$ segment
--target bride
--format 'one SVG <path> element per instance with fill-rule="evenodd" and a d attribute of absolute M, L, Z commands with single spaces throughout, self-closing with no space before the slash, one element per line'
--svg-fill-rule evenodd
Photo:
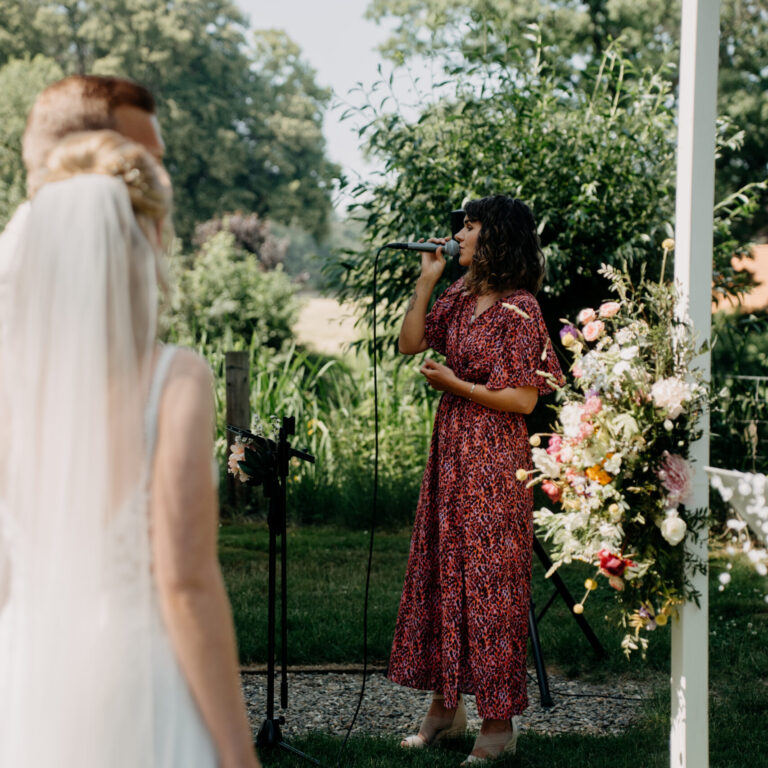
<path fill-rule="evenodd" d="M 160 346 L 156 340 L 156 311 L 164 226 L 168 219 L 169 195 L 153 160 L 144 149 L 110 130 L 70 136 L 50 154 L 45 185 L 35 194 L 19 241 L 9 317 L 0 348 L 0 527 L 0 765 L 33 768 L 249 768 L 258 767 L 240 687 L 232 618 L 216 557 L 217 497 L 211 461 L 214 419 L 211 377 L 207 365 L 191 351 Z"/>

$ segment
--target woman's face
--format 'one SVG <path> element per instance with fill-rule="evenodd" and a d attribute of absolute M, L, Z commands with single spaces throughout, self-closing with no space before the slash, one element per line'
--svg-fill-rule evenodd
<path fill-rule="evenodd" d="M 466 218 L 464 219 L 464 227 L 454 236 L 460 245 L 459 264 L 466 267 L 470 265 L 476 250 L 478 237 L 481 230 L 481 225 L 479 221 L 472 221 Z"/>

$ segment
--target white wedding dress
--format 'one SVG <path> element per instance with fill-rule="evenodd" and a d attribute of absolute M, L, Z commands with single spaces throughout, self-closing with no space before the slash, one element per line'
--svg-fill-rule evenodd
<path fill-rule="evenodd" d="M 6 414 L 0 451 L 0 766 L 10 768 L 216 768 L 216 751 L 176 657 L 161 616 L 151 563 L 149 496 L 160 398 L 174 348 L 162 347 L 152 368 L 156 267 L 152 250 L 136 223 L 123 183 L 106 176 L 82 176 L 45 186 L 33 201 L 22 239 L 21 270 L 14 276 L 12 308 L 0 358 L 0 411 Z"/>

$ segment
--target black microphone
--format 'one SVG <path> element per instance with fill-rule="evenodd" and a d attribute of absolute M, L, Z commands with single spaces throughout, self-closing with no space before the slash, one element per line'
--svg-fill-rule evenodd
<path fill-rule="evenodd" d="M 425 242 L 395 242 L 389 243 L 384 247 L 394 249 L 433 252 L 442 247 L 444 255 L 451 258 L 459 255 L 459 245 L 456 240 L 452 239 L 443 245 Z"/>

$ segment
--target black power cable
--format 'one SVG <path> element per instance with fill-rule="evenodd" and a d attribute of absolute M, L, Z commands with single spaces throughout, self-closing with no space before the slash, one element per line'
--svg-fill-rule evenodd
<path fill-rule="evenodd" d="M 374 474 L 368 559 L 366 575 L 363 620 L 363 674 L 361 688 L 356 709 L 337 756 L 336 767 L 341 768 L 341 759 L 362 705 L 367 679 L 368 655 L 368 613 L 370 580 L 374 547 L 374 537 L 376 521 L 378 489 L 379 447 L 378 379 L 377 373 L 378 367 L 377 338 L 377 282 L 379 258 L 381 253 L 387 246 L 379 247 L 375 257 L 373 275 L 373 312 L 372 358 L 374 390 Z"/>

